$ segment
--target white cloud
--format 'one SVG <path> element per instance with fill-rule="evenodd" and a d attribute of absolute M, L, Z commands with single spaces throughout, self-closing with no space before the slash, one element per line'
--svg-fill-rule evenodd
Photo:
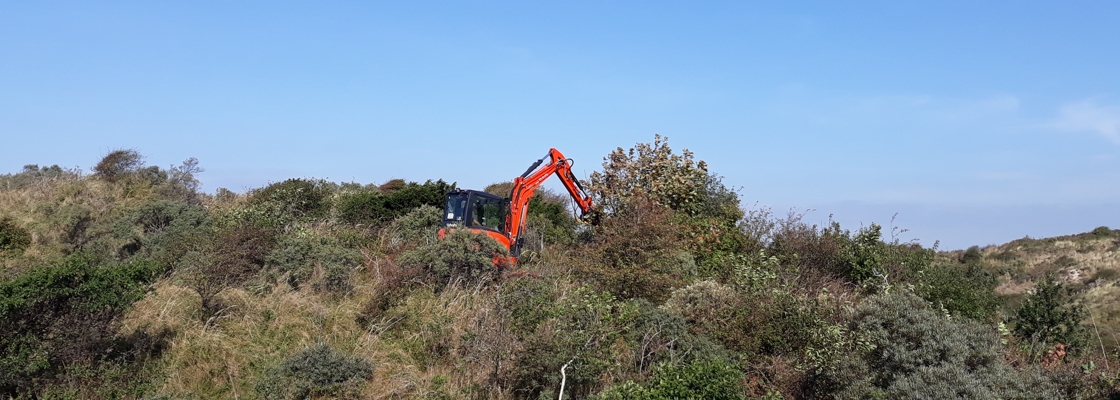
<path fill-rule="evenodd" d="M 1070 132 L 1090 132 L 1098 134 L 1120 145 L 1120 106 L 1113 106 L 1099 105 L 1091 101 L 1083 101 L 1077 103 L 1067 104 L 1060 109 L 1060 115 L 1050 126 L 1059 130 Z"/>

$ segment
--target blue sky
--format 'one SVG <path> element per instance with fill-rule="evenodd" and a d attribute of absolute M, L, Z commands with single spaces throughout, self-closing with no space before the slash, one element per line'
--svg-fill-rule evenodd
<path fill-rule="evenodd" d="M 769 2 L 304 2 L 0 2 L 0 173 L 18 171 L 25 163 L 58 164 L 88 170 L 105 152 L 122 147 L 139 149 L 151 164 L 169 166 L 192 156 L 202 161 L 204 190 L 226 187 L 238 192 L 296 176 L 368 183 L 398 178 L 421 181 L 438 177 L 472 189 L 511 178 L 554 146 L 577 161 L 576 171 L 589 175 L 611 150 L 667 135 L 673 148 L 688 148 L 739 191 L 744 205 L 806 212 L 809 222 L 824 223 L 831 216 L 852 230 L 876 222 L 910 229 L 902 238 L 948 249 L 1088 231 L 1101 224 L 1120 228 L 1120 26 L 1120 2 Z"/>

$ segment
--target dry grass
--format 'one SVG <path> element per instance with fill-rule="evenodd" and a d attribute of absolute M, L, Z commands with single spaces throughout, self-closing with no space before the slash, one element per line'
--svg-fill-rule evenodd
<path fill-rule="evenodd" d="M 265 371 L 306 346 L 322 342 L 342 351 L 372 361 L 376 367 L 374 377 L 362 387 L 361 398 L 428 398 L 441 393 L 454 397 L 507 398 L 508 394 L 484 392 L 494 367 L 494 360 L 478 342 L 495 340 L 492 315 L 496 315 L 493 288 L 448 288 L 437 295 L 426 289 L 416 290 L 403 303 L 367 327 L 358 326 L 356 319 L 363 306 L 373 296 L 378 277 L 374 271 L 366 270 L 353 277 L 354 290 L 346 296 L 329 296 L 306 290 L 296 291 L 280 283 L 268 293 L 255 294 L 238 288 L 224 290 L 219 296 L 227 308 L 209 321 L 202 321 L 199 294 L 170 280 L 159 281 L 152 293 L 136 304 L 126 318 L 123 331 L 170 329 L 176 333 L 158 367 L 168 372 L 157 394 L 179 397 L 258 399 L 254 386 Z M 511 352 L 505 348 L 488 350 Z"/>

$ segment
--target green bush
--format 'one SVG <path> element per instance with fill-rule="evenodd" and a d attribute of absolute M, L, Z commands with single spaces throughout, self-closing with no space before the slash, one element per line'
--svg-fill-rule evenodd
<path fill-rule="evenodd" d="M 393 220 L 388 227 L 390 239 L 389 246 L 393 248 L 408 248 L 431 243 L 435 240 L 442 221 L 442 209 L 425 204 Z"/>
<path fill-rule="evenodd" d="M 449 285 L 472 285 L 489 283 L 500 277 L 501 265 L 508 256 L 508 249 L 486 234 L 472 232 L 466 229 L 458 229 L 449 233 L 442 239 L 402 253 L 397 262 L 404 268 L 417 268 L 425 271 L 431 282 L 439 288 Z M 497 259 L 499 265 L 494 265 Z"/>
<path fill-rule="evenodd" d="M 249 198 L 249 208 L 244 212 L 253 219 L 260 219 L 265 225 L 276 227 L 288 225 L 294 222 L 304 221 L 326 217 L 330 210 L 330 200 L 333 190 L 331 184 L 326 181 L 295 178 L 272 184 L 264 188 L 252 191 Z"/>
<path fill-rule="evenodd" d="M 0 220 L 0 256 L 22 253 L 31 243 L 31 236 L 28 231 L 20 227 L 11 218 L 5 217 Z"/>
<path fill-rule="evenodd" d="M 28 164 L 23 167 L 21 172 L 13 174 L 6 174 L 0 175 L 0 191 L 13 190 L 19 190 L 46 181 L 63 177 L 76 178 L 80 175 L 76 170 L 64 169 L 57 165 L 53 165 L 49 167 L 41 167 L 36 164 Z"/>
<path fill-rule="evenodd" d="M 966 264 L 979 264 L 983 256 L 979 247 L 974 245 L 970 247 L 962 254 L 960 258 L 960 262 Z"/>
<path fill-rule="evenodd" d="M 1115 237 L 1115 232 L 1106 226 L 1101 226 L 1096 228 L 1090 232 L 1094 237 L 1099 238 L 1110 238 Z"/>
<path fill-rule="evenodd" d="M 286 235 L 281 237 L 265 259 L 266 266 L 280 274 L 287 274 L 287 283 L 297 290 L 312 278 L 317 268 L 323 273 L 318 282 L 312 285 L 315 289 L 328 292 L 343 293 L 351 289 L 348 282 L 351 271 L 360 264 L 361 255 L 357 250 L 338 245 L 326 237 Z"/>
<path fill-rule="evenodd" d="M 108 154 L 99 161 L 93 168 L 95 175 L 109 182 L 115 182 L 123 178 L 128 175 L 136 173 L 144 165 L 143 156 L 135 150 L 129 149 L 114 150 Z"/>
<path fill-rule="evenodd" d="M 597 398 L 603 400 L 668 400 L 685 399 L 689 400 L 726 399 L 745 399 L 745 393 L 743 385 L 744 374 L 734 365 L 724 360 L 716 358 L 695 361 L 683 366 L 664 364 L 659 365 L 649 380 L 641 384 L 630 381 L 610 388 L 599 394 Z"/>
<path fill-rule="evenodd" d="M 1082 323 L 1086 318 L 1088 313 L 1082 303 L 1076 300 L 1073 290 L 1055 281 L 1053 275 L 1047 275 L 1042 281 L 1038 282 L 1017 311 L 1013 319 L 1014 325 L 1013 332 L 1023 341 L 1030 344 L 1033 349 L 1047 348 L 1057 343 L 1063 343 L 1073 352 L 1079 352 L 1086 342 L 1088 335 L 1087 329 Z"/>
<path fill-rule="evenodd" d="M 637 311 L 632 303 L 618 302 L 610 293 L 597 291 L 588 286 L 583 286 L 560 297 L 552 307 L 552 316 L 539 327 L 536 334 L 529 336 L 518 353 L 515 370 L 510 378 L 519 395 L 529 398 L 555 397 L 561 381 L 560 370 L 565 364 L 566 382 L 565 395 L 574 398 L 584 398 L 599 389 L 599 379 L 606 371 L 618 368 L 617 362 L 612 353 L 612 345 L 622 339 L 624 333 L 632 324 Z"/>
<path fill-rule="evenodd" d="M 830 368 L 813 371 L 808 380 L 807 395 L 820 398 L 958 398 L 962 399 L 997 398 L 1036 399 L 1062 398 L 1059 388 L 1038 371 L 1030 368 L 1018 371 L 1006 364 L 998 332 L 993 328 L 968 319 L 950 319 L 930 307 L 929 303 L 907 291 L 870 297 L 859 305 L 851 317 L 850 328 L 870 344 L 861 351 L 845 354 Z"/>
<path fill-rule="evenodd" d="M 119 318 L 130 305 L 142 297 L 160 267 L 150 260 L 134 259 L 127 262 L 107 262 L 87 254 L 73 254 L 51 265 L 39 267 L 0 284 L 0 394 L 6 397 L 28 394 L 51 381 L 71 365 L 97 363 L 104 358 L 127 352 L 127 348 L 119 348 L 114 343 Z"/>
<path fill-rule="evenodd" d="M 935 265 L 925 269 L 921 273 L 916 286 L 916 293 L 924 299 L 944 309 L 954 316 L 961 316 L 978 320 L 985 320 L 995 316 L 1002 305 L 1002 301 L 995 291 L 999 278 L 993 273 L 973 263 L 966 265 Z"/>
<path fill-rule="evenodd" d="M 343 354 L 323 343 L 319 343 L 311 346 L 291 356 L 278 366 L 267 371 L 256 387 L 257 392 L 262 398 L 275 399 L 302 399 L 319 396 L 349 397 L 365 381 L 373 376 L 374 366 L 368 360 Z"/>
<path fill-rule="evenodd" d="M 429 180 L 422 184 L 411 182 L 385 193 L 370 191 L 363 191 L 346 195 L 340 198 L 337 205 L 338 217 L 343 221 L 353 224 L 379 225 L 397 218 L 410 212 L 418 207 L 425 205 L 443 209 L 447 193 L 455 188 L 455 183 L 449 184 L 441 180 L 434 182 Z"/>

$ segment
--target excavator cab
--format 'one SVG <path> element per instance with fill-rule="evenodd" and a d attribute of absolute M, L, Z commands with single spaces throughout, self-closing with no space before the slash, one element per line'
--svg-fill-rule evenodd
<path fill-rule="evenodd" d="M 471 190 L 456 190 L 448 193 L 443 222 L 443 227 L 464 227 L 476 229 L 482 229 L 500 232 L 503 229 L 508 211 L 508 205 L 509 201 L 498 196 L 484 192 Z"/>

